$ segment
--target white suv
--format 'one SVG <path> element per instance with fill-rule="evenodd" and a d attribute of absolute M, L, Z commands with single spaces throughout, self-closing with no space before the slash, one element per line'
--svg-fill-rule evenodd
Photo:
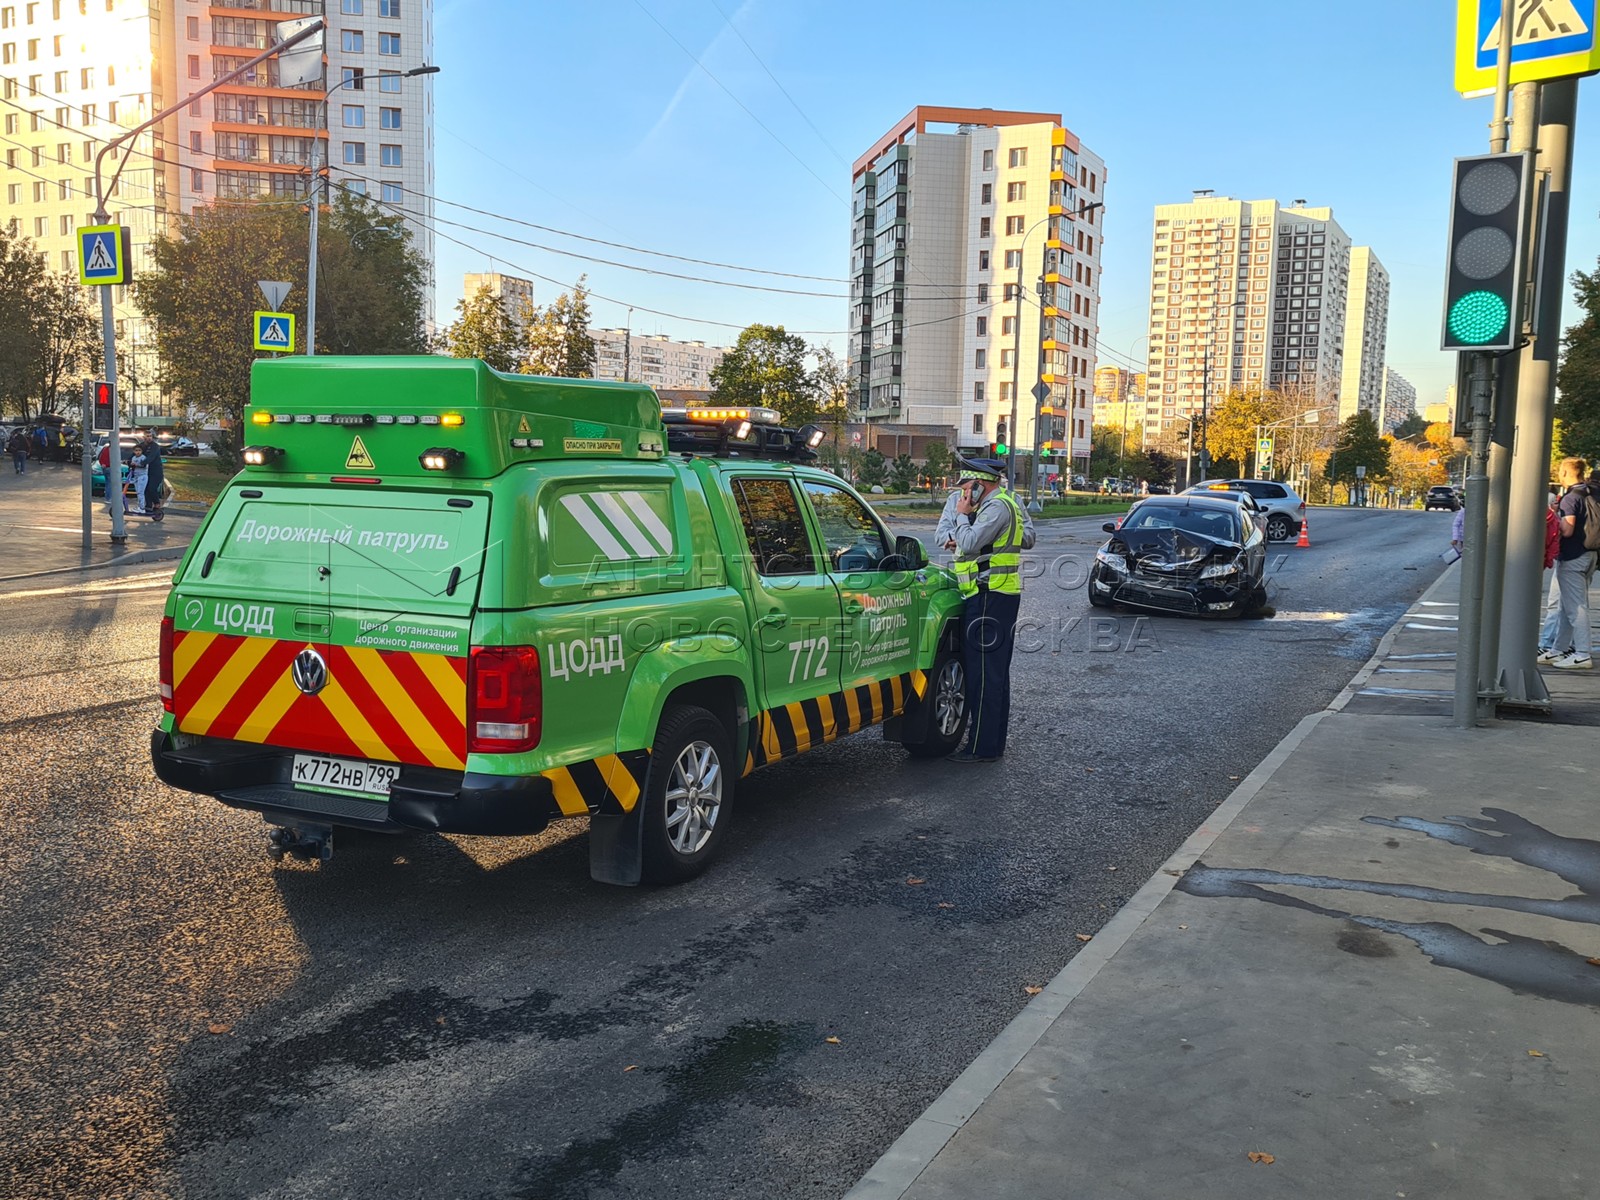
<path fill-rule="evenodd" d="M 1189 494 L 1210 491 L 1228 491 L 1243 492 L 1253 497 L 1266 518 L 1266 533 L 1269 541 L 1282 541 L 1298 536 L 1301 530 L 1305 513 L 1305 502 L 1287 484 L 1274 481 L 1246 479 L 1217 480 L 1213 479 L 1186 489 Z"/>

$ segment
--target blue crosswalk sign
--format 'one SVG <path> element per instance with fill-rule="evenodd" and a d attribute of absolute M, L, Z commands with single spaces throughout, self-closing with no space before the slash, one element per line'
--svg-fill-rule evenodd
<path fill-rule="evenodd" d="M 286 352 L 293 352 L 295 337 L 295 314 L 265 311 L 256 311 L 254 315 L 254 347 L 259 350 Z"/>
<path fill-rule="evenodd" d="M 77 231 L 79 253 L 78 258 L 80 282 L 85 285 L 112 285 L 130 282 L 128 229 L 118 225 L 80 227 Z"/>

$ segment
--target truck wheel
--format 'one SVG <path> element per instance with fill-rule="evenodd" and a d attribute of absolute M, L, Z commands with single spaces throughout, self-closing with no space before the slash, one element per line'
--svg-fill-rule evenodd
<path fill-rule="evenodd" d="M 713 714 L 695 705 L 669 707 L 663 714 L 653 746 L 646 788 L 640 802 L 646 806 L 643 815 L 642 870 L 644 880 L 654 883 L 679 883 L 697 875 L 709 865 L 723 840 L 736 779 L 728 769 L 732 759 L 727 730 Z"/>
<path fill-rule="evenodd" d="M 968 718 L 965 694 L 965 680 L 963 660 L 957 649 L 947 646 L 940 651 L 929 674 L 929 688 L 923 702 L 932 706 L 926 740 L 904 743 L 906 749 L 913 757 L 930 758 L 947 756 L 959 747 L 965 735 Z"/>

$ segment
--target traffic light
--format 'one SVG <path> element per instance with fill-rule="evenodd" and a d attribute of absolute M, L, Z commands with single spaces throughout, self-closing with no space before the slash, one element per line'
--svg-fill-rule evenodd
<path fill-rule="evenodd" d="M 115 383 L 95 379 L 92 383 L 93 427 L 96 431 L 109 431 L 114 429 L 113 410 L 115 399 Z"/>
<path fill-rule="evenodd" d="M 998 422 L 997 437 L 994 447 L 994 453 L 996 457 L 1006 456 L 1009 452 L 1007 433 L 1007 418 L 1000 418 Z"/>
<path fill-rule="evenodd" d="M 1518 343 L 1531 166 L 1528 154 L 1517 152 L 1455 159 L 1444 315 L 1441 349 L 1458 351 L 1509 350 Z"/>

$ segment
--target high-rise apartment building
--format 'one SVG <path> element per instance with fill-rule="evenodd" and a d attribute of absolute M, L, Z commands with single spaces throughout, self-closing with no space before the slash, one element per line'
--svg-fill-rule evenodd
<path fill-rule="evenodd" d="M 1416 412 L 1416 388 L 1395 370 L 1386 367 L 1384 374 L 1385 381 L 1382 401 L 1378 417 L 1380 432 L 1389 433 Z"/>
<path fill-rule="evenodd" d="M 1350 252 L 1349 286 L 1343 335 L 1344 356 L 1340 389 L 1338 419 L 1342 422 L 1359 411 L 1371 413 L 1376 421 L 1382 415 L 1389 288 L 1388 273 L 1370 247 L 1356 246 Z"/>
<path fill-rule="evenodd" d="M 463 275 L 463 296 L 468 301 L 474 299 L 481 290 L 487 288 L 490 294 L 500 301 L 507 315 L 520 326 L 524 323 L 526 314 L 534 307 L 534 281 L 497 272 L 469 273 Z"/>
<path fill-rule="evenodd" d="M 1095 370 L 1094 377 L 1092 425 L 1098 427 L 1144 429 L 1147 379 L 1144 372 L 1133 372 L 1117 366 L 1103 366 Z"/>
<path fill-rule="evenodd" d="M 700 341 L 679 341 L 657 335 L 630 334 L 627 329 L 598 329 L 590 332 L 596 347 L 595 378 L 645 383 L 655 388 L 705 390 L 711 387 L 710 374 L 728 352 L 728 347 L 710 346 Z"/>
<path fill-rule="evenodd" d="M 911 111 L 853 164 L 849 365 L 857 413 L 870 423 L 952 426 L 959 450 L 985 449 L 1002 432 L 1021 452 L 1034 445 L 1034 387 L 1041 381 L 1047 390 L 1039 441 L 1050 450 L 1083 459 L 1089 453 L 1091 373 L 1097 334 L 1105 164 L 1052 114 L 919 106 Z"/>
<path fill-rule="evenodd" d="M 1273 200 L 1245 201 L 1198 192 L 1192 202 L 1156 206 L 1154 217 L 1146 435 L 1158 435 L 1221 401 L 1230 391 L 1255 386 L 1298 393 L 1309 406 L 1330 407 L 1339 394 L 1351 242 L 1327 208 L 1283 207 Z"/>
<path fill-rule="evenodd" d="M 319 138 L 332 185 L 363 193 L 408 217 L 417 248 L 429 265 L 427 311 L 432 307 L 433 102 L 431 76 L 405 79 L 402 72 L 427 63 L 432 55 L 432 0 L 252 0 L 218 4 L 183 0 L 0 0 L 0 121 L 3 125 L 5 207 L 0 215 L 33 241 L 53 270 L 76 274 L 76 228 L 89 223 L 94 207 L 94 158 L 101 146 L 267 49 L 280 22 L 327 11 L 326 78 L 303 86 L 283 86 L 272 59 L 136 137 L 108 207 L 112 220 L 130 227 L 135 279 L 148 264 L 148 244 L 167 231 L 171 216 L 219 200 L 305 196 L 309 186 L 312 137 Z M 123 394 L 136 421 L 164 410 L 152 386 L 153 337 L 125 289 L 113 290 Z M 107 184 L 120 156 L 106 157 Z M 329 93 L 324 85 L 351 81 Z"/>

